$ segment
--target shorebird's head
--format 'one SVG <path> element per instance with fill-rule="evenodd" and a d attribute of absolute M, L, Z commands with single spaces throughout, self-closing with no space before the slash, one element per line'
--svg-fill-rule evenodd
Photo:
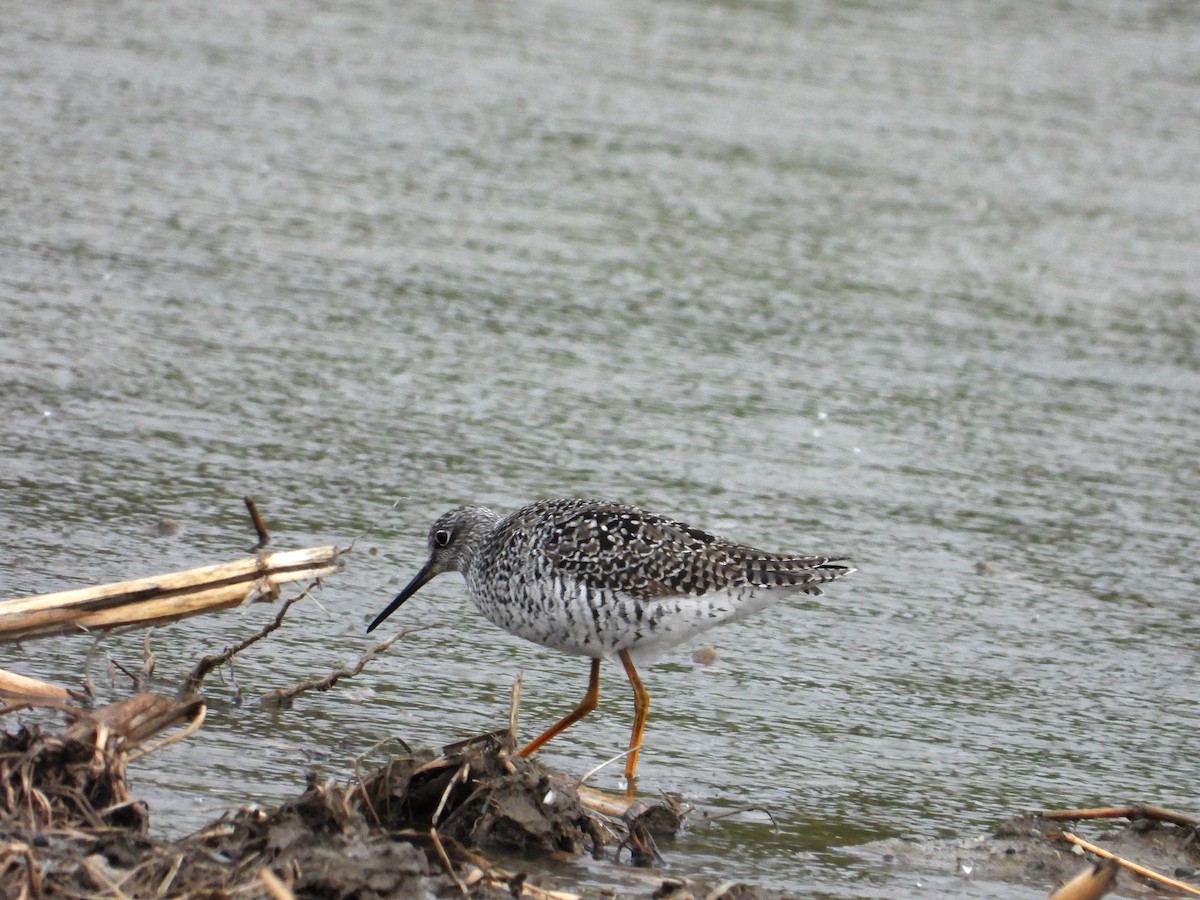
<path fill-rule="evenodd" d="M 484 507 L 460 506 L 445 513 L 435 521 L 428 534 L 429 559 L 408 584 L 384 610 L 368 625 L 367 632 L 371 632 L 425 584 L 436 576 L 445 572 L 466 570 L 484 539 L 494 528 L 500 517 L 493 511 Z"/>

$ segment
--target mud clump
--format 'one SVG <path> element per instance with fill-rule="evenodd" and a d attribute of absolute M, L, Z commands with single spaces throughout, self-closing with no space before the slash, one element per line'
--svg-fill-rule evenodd
<path fill-rule="evenodd" d="M 412 843 L 393 839 L 383 832 L 369 828 L 364 818 L 348 803 L 346 791 L 332 784 L 312 785 L 298 798 L 270 811 L 240 809 L 177 844 L 192 859 L 214 859 L 226 861 L 216 881 L 208 881 L 202 886 L 215 890 L 253 882 L 262 868 L 270 868 L 297 896 L 354 897 L 420 896 L 438 873 L 431 871 L 426 853 Z M 196 889 L 199 867 L 191 872 L 189 890 Z M 447 877 L 446 886 L 454 885 Z"/>
<path fill-rule="evenodd" d="M 459 756 L 421 756 L 395 759 L 363 780 L 352 793 L 351 802 L 378 827 L 400 832 L 437 830 L 438 835 L 468 846 L 527 854 L 599 852 L 606 842 L 595 816 L 584 808 L 573 785 L 560 778 L 555 778 L 534 761 L 497 752 L 495 748 L 470 750 Z"/>

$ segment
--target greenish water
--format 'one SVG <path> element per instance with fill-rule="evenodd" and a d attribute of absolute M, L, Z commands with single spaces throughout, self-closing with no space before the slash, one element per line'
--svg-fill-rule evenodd
<path fill-rule="evenodd" d="M 652 702 L 639 786 L 677 792 L 702 807 L 770 809 L 693 830 L 667 851 L 671 873 L 720 873 L 808 896 L 1027 897 L 1030 890 L 873 866 L 840 850 L 884 837 L 974 837 L 1017 809 L 1141 800 L 1195 810 L 1197 524 L 1200 402 L 1200 16 L 1187 4 L 579 3 L 20 5 L 0 18 L 0 425 L 0 595 L 15 596 L 190 567 L 242 555 L 252 541 L 240 498 L 257 496 L 280 548 L 360 540 L 346 570 L 235 671 L 247 697 L 350 663 L 370 643 L 362 629 L 422 561 L 426 527 L 445 507 L 471 500 L 508 510 L 539 496 L 597 495 L 632 501 L 766 548 L 851 554 L 861 570 L 814 602 L 791 604 L 710 636 L 720 662 L 700 667 L 682 650 L 643 672 Z M 291 796 L 311 766 L 336 775 L 386 736 L 434 747 L 499 725 L 513 677 L 524 674 L 524 729 L 552 720 L 582 695 L 587 666 L 493 630 L 448 576 L 429 586 L 388 625 L 440 624 L 400 643 L 359 677 L 278 716 L 237 704 L 233 682 L 209 686 L 210 715 L 200 736 L 135 766 L 135 790 L 150 799 L 155 826 L 180 833 L 230 804 Z M 606 667 L 598 713 L 546 748 L 549 763 L 581 773 L 624 747 L 630 703 L 618 668 Z M 272 613 L 258 608 L 176 624 L 151 638 L 166 678 L 261 625 Z M 8 649 L 6 667 L 70 683 L 80 678 L 91 642 L 78 638 Z M 114 636 L 94 650 L 93 676 L 106 684 L 105 659 L 140 662 L 141 635 Z M 183 525 L 174 538 L 151 533 L 161 515 Z"/>

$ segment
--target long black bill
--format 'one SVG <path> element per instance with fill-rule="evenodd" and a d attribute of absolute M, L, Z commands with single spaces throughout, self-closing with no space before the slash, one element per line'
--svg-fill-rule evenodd
<path fill-rule="evenodd" d="M 438 573 L 435 567 L 432 556 L 410 582 L 382 612 L 374 619 L 366 629 L 367 634 L 371 632 L 394 612 L 407 600 Z"/>

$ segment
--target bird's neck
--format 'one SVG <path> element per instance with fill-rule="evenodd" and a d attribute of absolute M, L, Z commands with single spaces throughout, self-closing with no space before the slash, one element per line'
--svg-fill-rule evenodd
<path fill-rule="evenodd" d="M 495 529 L 501 518 L 498 513 L 488 508 L 477 507 L 470 510 L 470 515 L 465 518 L 458 539 L 462 547 L 460 566 L 461 571 L 466 572 L 487 539 Z"/>

